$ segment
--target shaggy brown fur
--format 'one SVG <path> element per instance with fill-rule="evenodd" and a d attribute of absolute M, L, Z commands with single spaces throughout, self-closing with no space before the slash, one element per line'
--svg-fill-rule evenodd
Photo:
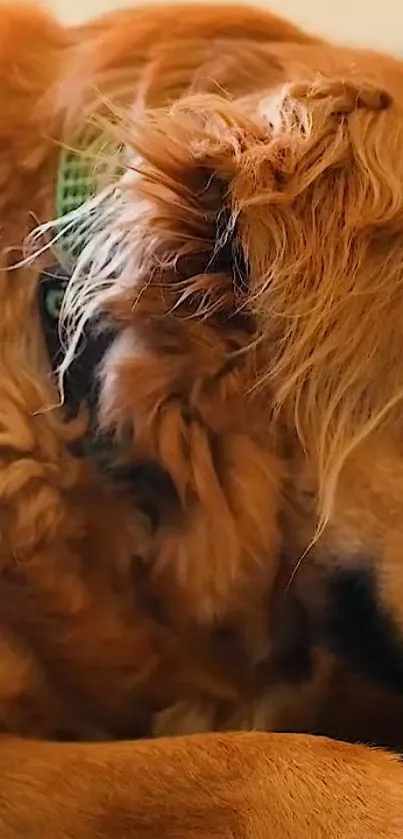
<path fill-rule="evenodd" d="M 273 835 L 277 837 L 402 837 L 403 775 L 399 762 L 386 754 L 304 735 L 219 735 L 131 744 L 81 745 L 42 744 L 28 739 L 106 739 L 248 727 L 318 733 L 398 747 L 403 743 L 402 564 L 403 456 L 400 435 L 402 391 L 401 284 L 403 273 L 403 66 L 389 57 L 332 47 L 257 8 L 193 6 L 133 10 L 112 15 L 80 29 L 64 30 L 36 7 L 0 5 L 0 221 L 1 225 L 0 408 L 0 723 L 2 727 L 0 821 L 4 837 L 160 836 Z M 74 356 L 82 327 L 93 313 L 112 319 L 119 332 L 100 367 L 99 427 L 115 436 L 120 466 L 152 463 L 170 482 L 172 494 L 154 497 L 157 525 L 148 517 L 136 486 L 127 488 L 100 474 L 91 460 L 73 456 L 71 444 L 81 439 L 87 418 L 68 422 L 50 378 L 36 298 L 39 274 L 52 253 L 23 260 L 26 235 L 53 215 L 56 171 L 61 144 L 73 145 L 89 119 L 126 146 L 127 160 L 123 177 L 100 196 L 92 240 L 79 257 L 65 302 L 65 324 L 70 342 L 64 372 Z M 86 223 L 88 205 L 77 216 Z"/>

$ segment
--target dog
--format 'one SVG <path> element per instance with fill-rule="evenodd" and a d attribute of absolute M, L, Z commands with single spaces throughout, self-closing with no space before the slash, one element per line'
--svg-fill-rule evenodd
<path fill-rule="evenodd" d="M 1 274 L 0 481 L 1 561 L 1 826 L 4 837 L 38 836 L 71 837 L 165 836 L 401 837 L 403 831 L 402 678 L 400 554 L 403 477 L 400 436 L 401 350 L 403 67 L 397 59 L 328 44 L 256 6 L 163 6 L 122 11 L 67 30 L 36 5 L 0 5 L 1 128 L 0 159 Z"/>

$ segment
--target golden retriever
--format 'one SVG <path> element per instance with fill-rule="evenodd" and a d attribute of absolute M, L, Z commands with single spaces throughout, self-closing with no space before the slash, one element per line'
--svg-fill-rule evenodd
<path fill-rule="evenodd" d="M 371 747 L 372 743 L 398 751 L 403 741 L 403 452 L 400 432 L 403 395 L 402 283 L 403 279 L 403 65 L 391 57 L 332 46 L 257 7 L 193 5 L 140 8 L 109 15 L 81 28 L 65 29 L 35 5 L 0 5 L 0 207 L 1 229 L 0 524 L 1 552 L 0 719 L 2 724 L 0 822 L 3 837 L 213 837 L 401 837 L 403 833 L 403 770 L 398 757 Z M 228 733 L 251 727 L 268 733 Z"/>

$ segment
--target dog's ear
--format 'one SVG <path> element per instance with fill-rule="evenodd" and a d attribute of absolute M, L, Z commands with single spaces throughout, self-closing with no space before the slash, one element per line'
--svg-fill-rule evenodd
<path fill-rule="evenodd" d="M 297 433 L 319 479 L 320 513 L 322 525 L 329 516 L 338 474 L 348 453 L 401 402 L 403 395 L 401 320 L 402 314 L 401 293 L 403 268 L 403 124 L 400 111 L 388 93 L 374 84 L 320 77 L 312 83 L 290 85 L 259 103 L 260 118 L 267 125 L 266 142 L 250 144 L 232 186 L 232 205 L 237 218 L 238 234 L 249 269 L 250 306 L 262 335 L 261 351 L 267 350 L 261 386 L 269 390 L 274 416 L 282 415 Z"/>

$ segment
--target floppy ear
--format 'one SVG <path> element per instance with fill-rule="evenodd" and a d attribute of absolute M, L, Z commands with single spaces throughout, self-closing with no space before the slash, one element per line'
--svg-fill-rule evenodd
<path fill-rule="evenodd" d="M 375 85 L 321 78 L 310 84 L 287 85 L 277 96 L 260 101 L 260 117 L 267 127 L 267 142 L 250 145 L 232 185 L 232 201 L 249 270 L 250 306 L 262 335 L 261 352 L 268 351 L 260 383 L 270 392 L 275 417 L 280 414 L 296 430 L 319 483 L 319 514 L 322 526 L 329 517 L 338 474 L 348 454 L 372 430 L 393 416 L 391 412 L 403 398 L 401 299 L 403 272 L 403 127 L 401 113 L 388 94 Z"/>
<path fill-rule="evenodd" d="M 169 600 L 176 612 L 208 622 L 234 619 L 262 600 L 276 570 L 278 546 L 278 521 L 280 469 L 266 426 L 261 395 L 254 393 L 257 360 L 254 350 L 254 322 L 247 309 L 248 273 L 239 243 L 228 188 L 240 156 L 246 127 L 236 122 L 232 104 L 208 97 L 142 118 L 133 134 L 133 161 L 111 201 L 116 203 L 98 239 L 94 240 L 91 267 L 98 307 L 110 314 L 118 326 L 118 335 L 103 364 L 100 422 L 107 430 L 130 432 L 129 460 L 156 463 L 172 480 L 178 501 L 176 512 L 161 502 L 153 572 L 164 586 L 171 581 Z M 260 131 L 251 124 L 247 130 Z"/>

